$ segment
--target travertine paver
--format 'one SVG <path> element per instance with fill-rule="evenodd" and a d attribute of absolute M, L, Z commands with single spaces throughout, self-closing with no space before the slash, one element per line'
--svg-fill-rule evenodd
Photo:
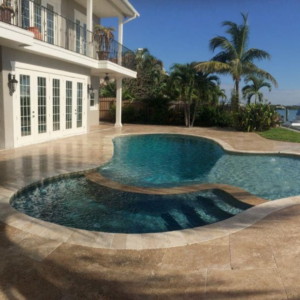
<path fill-rule="evenodd" d="M 227 222 L 225 227 L 214 224 L 203 228 L 181 231 L 183 238 L 196 244 L 169 248 L 162 248 L 172 243 L 181 243 L 177 233 L 168 235 L 158 234 L 154 241 L 156 249 L 142 249 L 143 241 L 141 235 L 135 235 L 131 238 L 113 234 L 105 241 L 108 249 L 96 248 L 98 243 L 102 243 L 103 234 L 85 236 L 86 246 L 76 245 L 77 236 L 67 229 L 61 233 L 64 238 L 58 239 L 56 226 L 44 226 L 43 232 L 47 232 L 47 237 L 39 236 L 35 226 L 23 219 L 9 217 L 6 201 L 17 189 L 40 179 L 96 167 L 108 159 L 112 148 L 111 138 L 120 133 L 148 132 L 190 133 L 222 140 L 227 146 L 237 150 L 264 151 L 293 151 L 300 154 L 300 147 L 296 144 L 267 141 L 256 135 L 211 129 L 138 126 L 126 126 L 121 129 L 107 128 L 101 132 L 97 127 L 91 134 L 13 150 L 1 151 L 0 157 L 0 299 L 300 299 L 299 279 L 300 271 L 300 201 L 298 196 L 273 202 L 270 210 L 266 218 L 263 210 L 268 205 L 262 204 L 262 211 L 257 206 L 249 216 L 244 215 L 247 223 L 250 217 L 257 217 L 257 222 L 242 230 L 236 231 L 235 225 L 244 221 L 238 215 L 234 223 Z M 123 250 L 109 249 L 114 244 L 118 246 L 126 244 L 131 250 Z M 213 233 L 215 239 L 205 241 L 205 236 Z M 224 228 L 228 232 L 224 237 Z M 26 228 L 33 232 L 25 232 Z M 132 249 L 135 245 L 139 249 Z"/>

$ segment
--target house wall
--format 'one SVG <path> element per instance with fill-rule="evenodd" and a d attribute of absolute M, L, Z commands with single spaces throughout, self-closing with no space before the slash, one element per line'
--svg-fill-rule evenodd
<path fill-rule="evenodd" d="M 0 84 L 0 147 L 5 148 L 14 148 L 14 133 L 15 135 L 13 117 L 13 101 L 19 101 L 16 96 L 16 93 L 10 96 L 9 87 L 3 83 L 7 82 L 8 74 L 13 71 L 12 62 L 18 62 L 40 67 L 49 68 L 56 71 L 63 71 L 80 75 L 86 76 L 88 85 L 92 83 L 95 89 L 99 89 L 99 77 L 91 77 L 91 69 L 53 59 L 36 55 L 15 49 L 4 47 L 2 47 L 2 70 L 1 74 L 4 80 L 1 80 L 2 86 Z M 90 111 L 90 103 L 88 99 L 86 108 L 87 116 L 87 130 L 89 133 L 89 126 L 92 125 L 98 124 L 99 120 L 99 113 L 97 117 L 95 111 Z M 1 98 L 4 109 L 4 124 L 1 124 Z M 1 136 L 5 140 L 1 142 Z M 1 95 L 1 89 L 2 91 L 2 98 Z"/>
<path fill-rule="evenodd" d="M 100 84 L 99 77 L 97 77 L 93 76 L 92 78 L 91 76 L 91 81 L 92 85 L 96 91 L 95 96 L 95 107 L 93 108 L 89 108 L 89 117 L 88 124 L 89 126 L 98 125 L 99 123 L 99 88 Z"/>
<path fill-rule="evenodd" d="M 61 14 L 64 18 L 65 17 L 70 20 L 74 21 L 75 14 L 75 10 L 79 11 L 80 12 L 85 15 L 87 14 L 86 9 L 86 8 L 80 5 L 80 4 L 73 0 L 63 0 L 61 4 Z M 98 16 L 93 15 L 93 22 L 94 20 L 95 24 L 99 24 L 100 22 L 100 18 L 96 17 Z"/>
<path fill-rule="evenodd" d="M 3 83 L 2 64 L 2 48 L 0 45 L 0 148 L 4 148 L 5 146 L 5 137 L 4 120 L 4 108 L 3 89 Z"/>

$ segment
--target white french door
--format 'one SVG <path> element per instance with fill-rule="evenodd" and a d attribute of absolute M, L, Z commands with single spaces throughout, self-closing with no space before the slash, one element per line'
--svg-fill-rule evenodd
<path fill-rule="evenodd" d="M 16 137 L 15 141 L 17 146 L 25 145 L 57 138 L 86 132 L 86 92 L 86 84 L 84 80 L 70 77 L 51 75 L 45 73 L 21 70 L 15 73 L 19 83 L 16 93 L 16 100 L 14 109 L 16 118 Z"/>

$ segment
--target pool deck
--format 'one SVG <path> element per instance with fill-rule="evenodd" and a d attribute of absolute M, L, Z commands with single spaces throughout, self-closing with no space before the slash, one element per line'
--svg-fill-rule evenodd
<path fill-rule="evenodd" d="M 187 134 L 211 138 L 220 144 L 228 151 L 282 153 L 300 155 L 300 144 L 271 141 L 254 134 L 215 129 L 153 126 L 125 126 L 121 128 L 114 128 L 107 123 L 93 128 L 90 134 L 78 136 L 36 145 L 0 152 L 0 299 L 257 299 L 300 299 L 300 197 L 293 197 L 260 204 L 235 217 L 200 230 L 187 230 L 185 234 L 161 234 L 159 238 L 142 235 L 112 235 L 107 247 L 103 247 L 103 239 L 108 237 L 100 233 L 78 231 L 33 219 L 14 211 L 8 204 L 8 199 L 18 190 L 41 179 L 95 168 L 110 159 L 113 149 L 111 139 L 116 136 L 126 134 L 155 133 L 170 133 Z"/>

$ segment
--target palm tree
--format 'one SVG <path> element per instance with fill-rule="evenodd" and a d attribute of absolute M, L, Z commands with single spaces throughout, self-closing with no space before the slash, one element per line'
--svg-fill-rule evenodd
<path fill-rule="evenodd" d="M 220 81 L 218 77 L 218 76 L 205 73 L 201 72 L 196 72 L 195 76 L 196 76 L 195 88 L 196 90 L 196 96 L 194 101 L 193 114 L 191 124 L 191 126 L 193 126 L 195 121 L 197 109 L 201 103 L 209 103 L 213 105 L 217 105 L 219 101 L 219 93 L 220 89 L 219 87 Z"/>
<path fill-rule="evenodd" d="M 209 73 L 230 74 L 235 82 L 234 91 L 234 101 L 233 105 L 236 110 L 239 106 L 239 84 L 243 76 L 255 75 L 261 78 L 264 78 L 270 81 L 277 87 L 277 83 L 274 77 L 264 70 L 257 67 L 252 61 L 257 60 L 270 59 L 270 54 L 265 51 L 254 48 L 248 49 L 249 35 L 248 14 L 243 14 L 242 12 L 243 24 L 241 25 L 228 21 L 223 22 L 222 25 L 227 27 L 226 33 L 230 35 L 230 40 L 222 36 L 217 36 L 210 40 L 210 50 L 215 51 L 218 47 L 222 51 L 216 55 L 209 62 L 202 62 L 196 65 L 197 70 Z"/>
<path fill-rule="evenodd" d="M 171 68 L 172 72 L 170 77 L 172 89 L 175 94 L 177 93 L 179 100 L 184 102 L 184 106 L 185 124 L 187 127 L 191 127 L 190 113 L 190 109 L 194 95 L 196 78 L 195 75 L 195 63 L 189 63 L 185 64 L 174 64 Z"/>
<path fill-rule="evenodd" d="M 196 114 L 197 109 L 201 102 L 211 102 L 214 98 L 214 92 L 219 83 L 219 79 L 217 76 L 208 74 L 201 72 L 197 72 L 195 69 L 195 62 L 185 64 L 174 64 L 171 68 L 172 72 L 170 77 L 171 87 L 173 93 L 179 100 L 184 102 L 185 125 L 189 127 L 193 126 L 195 120 Z M 191 120 L 191 108 L 193 104 L 193 115 Z"/>
<path fill-rule="evenodd" d="M 254 95 L 255 97 L 255 105 L 257 101 L 257 98 L 261 103 L 263 100 L 263 93 L 259 91 L 261 88 L 266 87 L 269 89 L 269 93 L 271 91 L 272 87 L 270 83 L 265 81 L 263 78 L 258 78 L 255 76 L 248 76 L 245 78 L 245 82 L 247 85 L 244 88 L 243 86 L 242 92 L 245 99 L 247 98 L 248 104 L 252 103 L 251 102 L 251 99 Z M 252 82 L 252 84 L 248 84 L 249 82 Z"/>

